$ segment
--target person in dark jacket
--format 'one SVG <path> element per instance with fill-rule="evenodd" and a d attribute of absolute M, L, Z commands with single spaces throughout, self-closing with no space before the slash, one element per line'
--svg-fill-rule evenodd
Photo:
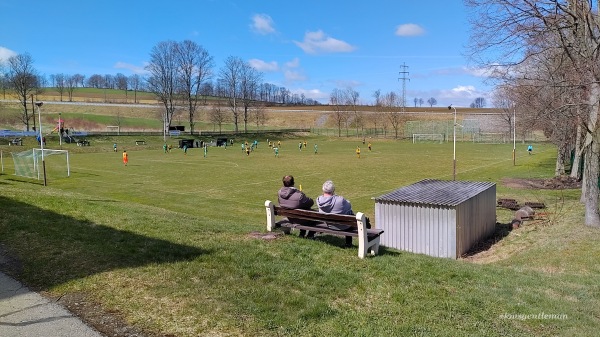
<path fill-rule="evenodd" d="M 282 178 L 283 186 L 278 192 L 278 201 L 280 207 L 288 209 L 305 209 L 309 210 L 314 204 L 314 200 L 307 196 L 300 190 L 296 189 L 294 186 L 294 177 L 290 175 L 287 175 Z M 298 219 L 289 219 L 291 222 L 300 223 L 306 222 L 306 220 Z M 309 238 L 314 238 L 315 232 L 309 231 L 306 237 Z M 300 230 L 300 237 L 305 237 L 306 231 L 304 230 Z"/>

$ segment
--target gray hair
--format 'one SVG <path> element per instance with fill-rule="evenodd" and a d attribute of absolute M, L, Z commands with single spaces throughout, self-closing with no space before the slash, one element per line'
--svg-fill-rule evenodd
<path fill-rule="evenodd" d="M 330 194 L 333 194 L 335 190 L 335 188 L 334 183 L 330 180 L 326 180 L 328 181 L 325 181 L 322 187 L 323 192 Z"/>

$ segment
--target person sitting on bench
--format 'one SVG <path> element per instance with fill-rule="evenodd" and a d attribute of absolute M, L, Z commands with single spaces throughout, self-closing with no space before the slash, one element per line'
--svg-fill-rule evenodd
<path fill-rule="evenodd" d="M 307 196 L 301 191 L 294 187 L 294 177 L 290 175 L 287 175 L 282 178 L 283 186 L 278 192 L 278 201 L 280 207 L 290 209 L 305 209 L 310 210 L 314 204 L 314 200 Z M 312 223 L 311 221 L 299 219 L 288 219 L 289 221 L 294 223 L 305 224 Z M 315 232 L 309 231 L 305 238 L 314 239 Z M 305 230 L 300 230 L 300 237 L 304 237 L 306 232 Z"/>
<path fill-rule="evenodd" d="M 342 214 L 347 215 L 354 215 L 352 208 L 351 203 L 343 197 L 335 194 L 335 185 L 330 179 L 324 182 L 322 188 L 323 194 L 317 198 L 317 204 L 320 213 Z M 327 225 L 329 226 L 341 230 L 349 229 L 349 226 L 339 225 Z M 352 236 L 346 236 L 346 247 L 352 247 Z"/>

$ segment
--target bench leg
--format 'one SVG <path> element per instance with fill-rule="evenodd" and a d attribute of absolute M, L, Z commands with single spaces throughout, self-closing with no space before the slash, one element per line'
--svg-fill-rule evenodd
<path fill-rule="evenodd" d="M 370 253 L 373 255 L 377 255 L 378 253 L 379 248 L 380 244 L 380 239 L 378 236 L 377 238 L 372 241 L 371 240 L 371 244 Z"/>

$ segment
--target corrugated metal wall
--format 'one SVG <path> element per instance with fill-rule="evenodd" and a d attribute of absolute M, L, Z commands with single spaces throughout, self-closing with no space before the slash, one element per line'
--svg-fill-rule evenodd
<path fill-rule="evenodd" d="M 474 244 L 493 233 L 496 220 L 496 189 L 494 184 L 493 186 L 456 206 L 444 206 L 416 203 L 401 203 L 382 200 L 376 201 L 375 208 L 375 216 L 377 227 L 382 229 L 386 232 L 381 236 L 381 245 L 415 253 L 424 254 L 437 257 L 457 258 L 468 251 Z"/>

